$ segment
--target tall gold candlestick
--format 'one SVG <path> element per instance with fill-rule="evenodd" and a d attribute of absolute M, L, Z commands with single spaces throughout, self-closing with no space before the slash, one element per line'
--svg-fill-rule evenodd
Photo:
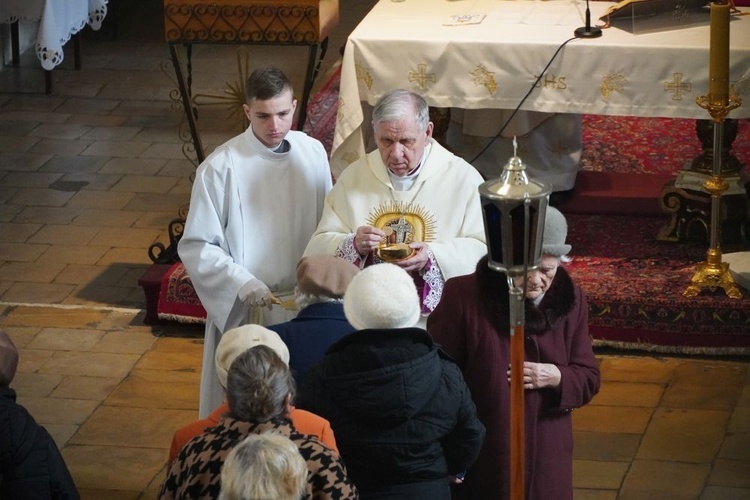
<path fill-rule="evenodd" d="M 727 104 L 729 91 L 729 46 L 730 32 L 729 28 L 730 14 L 730 7 L 728 3 L 722 3 L 712 2 L 710 6 L 710 48 L 709 71 L 709 101 L 713 104 Z"/>
<path fill-rule="evenodd" d="M 703 187 L 711 196 L 711 216 L 710 245 L 706 255 L 706 261 L 698 266 L 689 286 L 682 294 L 687 297 L 695 297 L 704 289 L 715 290 L 721 287 L 730 298 L 738 299 L 742 298 L 742 294 L 729 272 L 729 264 L 722 261 L 720 244 L 721 240 L 721 196 L 728 188 L 728 184 L 722 177 L 722 158 L 724 121 L 728 112 L 740 105 L 740 98 L 729 94 L 729 5 L 724 3 L 711 2 L 710 28 L 709 91 L 707 95 L 701 96 L 696 99 L 698 105 L 708 110 L 714 121 L 712 176 L 703 183 Z"/>

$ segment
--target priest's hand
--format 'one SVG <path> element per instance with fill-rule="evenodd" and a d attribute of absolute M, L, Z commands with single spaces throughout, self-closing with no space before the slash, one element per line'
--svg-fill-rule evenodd
<path fill-rule="evenodd" d="M 548 363 L 539 363 L 524 361 L 523 371 L 524 389 L 556 388 L 560 386 L 561 378 L 561 373 L 559 369 L 556 365 Z M 507 374 L 509 382 L 510 380 L 510 369 Z"/>
<path fill-rule="evenodd" d="M 272 307 L 274 296 L 268 287 L 261 280 L 254 278 L 243 285 L 239 291 L 238 296 L 243 303 L 248 307 L 266 307 L 270 310 Z"/>
<path fill-rule="evenodd" d="M 367 255 L 376 249 L 386 234 L 380 229 L 370 226 L 365 225 L 357 228 L 354 239 L 354 245 L 357 252 L 361 255 Z"/>
<path fill-rule="evenodd" d="M 429 260 L 429 244 L 422 242 L 413 242 L 408 245 L 409 247 L 415 250 L 414 254 L 403 260 L 394 262 L 408 272 L 415 271 L 421 271 L 426 265 Z"/>

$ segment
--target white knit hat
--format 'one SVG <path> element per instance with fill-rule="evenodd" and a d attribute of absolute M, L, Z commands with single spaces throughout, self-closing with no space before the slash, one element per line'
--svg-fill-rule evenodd
<path fill-rule="evenodd" d="M 216 372 L 222 387 L 226 388 L 227 378 L 227 373 L 232 363 L 240 354 L 253 347 L 260 345 L 264 345 L 274 350 L 284 363 L 288 365 L 290 356 L 286 345 L 277 333 L 257 324 L 249 324 L 229 330 L 223 334 L 215 351 Z"/>
<path fill-rule="evenodd" d="M 559 257 L 570 253 L 572 247 L 566 241 L 568 226 L 564 215 L 556 208 L 549 206 L 546 213 L 542 249 L 542 253 Z"/>
<path fill-rule="evenodd" d="M 357 329 L 391 329 L 412 327 L 416 325 L 420 316 L 420 302 L 416 287 L 411 276 L 401 268 L 394 264 L 382 263 L 364 269 L 353 278 L 344 296 L 344 311 L 349 322 Z"/>

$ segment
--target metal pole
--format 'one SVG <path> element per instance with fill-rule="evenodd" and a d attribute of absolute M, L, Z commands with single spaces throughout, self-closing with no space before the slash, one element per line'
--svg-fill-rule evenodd
<path fill-rule="evenodd" d="M 524 430 L 525 419 L 524 412 L 524 391 L 523 374 L 525 329 L 524 328 L 524 290 L 513 283 L 513 278 L 509 276 L 508 280 L 510 296 L 510 345 L 511 351 L 510 386 L 510 500 L 523 500 L 525 487 L 524 478 Z"/>
<path fill-rule="evenodd" d="M 711 217 L 710 240 L 710 248 L 720 250 L 721 226 L 721 193 L 712 192 L 711 197 Z M 722 160 L 723 140 L 724 120 L 713 122 L 713 156 L 712 173 L 714 177 L 720 178 L 722 174 Z"/>

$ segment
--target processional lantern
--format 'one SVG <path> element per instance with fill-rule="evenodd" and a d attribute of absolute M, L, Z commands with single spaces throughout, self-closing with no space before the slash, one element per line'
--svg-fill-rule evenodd
<path fill-rule="evenodd" d="M 524 500 L 524 397 L 523 374 L 525 325 L 524 302 L 526 287 L 525 274 L 539 266 L 541 258 L 544 225 L 549 196 L 552 190 L 549 184 L 529 179 L 526 173 L 526 166 L 517 155 L 517 144 L 514 138 L 514 154 L 505 165 L 499 179 L 489 180 L 480 185 L 479 189 L 488 251 L 488 265 L 492 269 L 506 274 L 509 288 L 509 306 L 511 349 L 510 384 L 510 479 L 510 499 Z"/>

